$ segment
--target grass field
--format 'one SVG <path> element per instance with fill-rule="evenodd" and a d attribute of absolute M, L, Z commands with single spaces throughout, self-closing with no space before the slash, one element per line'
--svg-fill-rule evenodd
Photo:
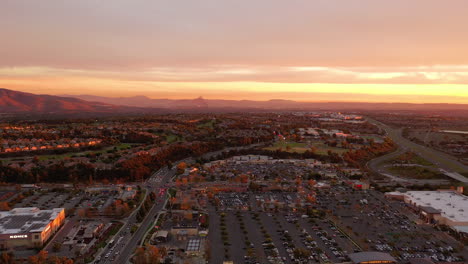
<path fill-rule="evenodd" d="M 70 152 L 61 154 L 51 155 L 38 155 L 39 160 L 59 160 L 72 157 L 73 156 L 85 156 L 85 155 L 93 153 L 98 154 L 102 154 L 110 150 L 114 149 L 114 147 L 118 149 L 116 150 L 121 150 L 130 148 L 135 145 L 139 145 L 137 144 L 121 143 L 121 144 L 108 147 L 105 148 L 100 150 L 92 150 L 81 152 Z"/>
<path fill-rule="evenodd" d="M 444 169 L 460 173 L 464 173 L 468 172 L 468 167 L 459 162 L 454 159 L 454 157 L 442 152 L 420 145 L 406 139 L 401 136 L 401 129 L 397 129 L 389 127 L 381 123 L 370 118 L 367 118 L 368 121 L 380 127 L 386 131 L 388 136 L 398 145 L 407 149 L 409 149 L 425 159 Z"/>
<path fill-rule="evenodd" d="M 290 152 L 303 153 L 311 149 L 312 145 L 316 150 L 316 153 L 322 155 L 327 155 L 329 150 L 336 153 L 341 154 L 347 151 L 346 149 L 328 146 L 321 142 L 316 142 L 310 143 L 310 145 L 306 143 L 292 142 L 286 141 L 277 141 L 273 146 L 265 148 L 266 150 L 275 151 L 280 149 L 283 151 Z"/>
<path fill-rule="evenodd" d="M 292 142 L 284 141 L 277 141 L 273 146 L 265 148 L 267 150 L 273 151 L 280 150 L 284 151 L 291 152 L 303 153 L 309 149 L 305 143 Z"/>
<path fill-rule="evenodd" d="M 171 134 L 167 135 L 166 136 L 166 141 L 169 143 L 171 143 L 179 141 L 183 141 L 183 138 L 177 135 Z"/>
<path fill-rule="evenodd" d="M 154 132 L 152 133 L 162 138 L 165 138 L 165 142 L 166 141 L 169 143 L 171 143 L 179 141 L 184 141 L 183 137 L 181 137 L 168 131 L 163 131 L 165 132 Z"/>
<path fill-rule="evenodd" d="M 200 128 L 213 128 L 214 126 L 215 120 L 211 120 L 202 124 L 198 124 L 197 127 Z"/>
<path fill-rule="evenodd" d="M 386 163 L 389 164 L 399 163 L 400 164 L 415 164 L 423 166 L 434 166 L 434 164 L 419 156 L 412 152 L 406 152 L 394 158 L 387 161 Z"/>
<path fill-rule="evenodd" d="M 348 151 L 348 149 L 345 149 L 336 147 L 332 147 L 325 144 L 321 142 L 315 142 L 310 144 L 316 148 L 316 152 L 317 154 L 326 155 L 328 154 L 328 150 L 329 151 L 339 154 L 342 154 Z"/>
<path fill-rule="evenodd" d="M 389 167 L 388 171 L 396 176 L 403 177 L 401 178 L 420 179 L 447 179 L 447 176 L 439 172 L 428 169 L 423 167 L 415 166 L 395 166 L 390 168 Z"/>

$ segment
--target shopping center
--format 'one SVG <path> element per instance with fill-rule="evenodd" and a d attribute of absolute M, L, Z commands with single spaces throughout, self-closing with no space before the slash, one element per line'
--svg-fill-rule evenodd
<path fill-rule="evenodd" d="M 64 208 L 57 208 L 49 210 L 40 210 L 39 208 L 31 207 L 26 208 L 18 208 L 3 212 L 0 212 L 0 250 L 16 248 L 16 247 L 35 248 L 41 248 L 62 226 L 65 220 L 65 212 Z"/>

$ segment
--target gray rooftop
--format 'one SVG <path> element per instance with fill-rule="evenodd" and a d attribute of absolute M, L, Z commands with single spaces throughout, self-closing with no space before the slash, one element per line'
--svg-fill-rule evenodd
<path fill-rule="evenodd" d="M 34 207 L 30 207 L 26 208 L 17 208 L 10 211 L 0 212 L 0 234 L 10 234 L 23 233 L 38 232 L 42 232 L 50 222 L 57 218 L 60 212 L 64 210 L 63 208 L 57 208 L 49 210 L 40 210 Z"/>

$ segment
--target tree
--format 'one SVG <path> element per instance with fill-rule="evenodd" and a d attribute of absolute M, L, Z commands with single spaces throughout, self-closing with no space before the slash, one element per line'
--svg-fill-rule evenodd
<path fill-rule="evenodd" d="M 159 259 L 160 259 L 159 249 L 156 247 L 151 245 L 146 249 L 148 258 L 148 262 L 152 264 L 158 264 L 160 263 Z"/>
<path fill-rule="evenodd" d="M 241 174 L 240 177 L 240 182 L 243 183 L 247 183 L 249 179 L 249 176 L 245 174 Z"/>
<path fill-rule="evenodd" d="M 74 263 L 73 260 L 69 259 L 65 257 L 62 257 L 52 256 L 48 258 L 47 263 L 48 264 L 72 264 Z"/>
<path fill-rule="evenodd" d="M 29 257 L 28 262 L 31 264 L 46 264 L 47 262 L 48 255 L 47 251 L 45 251 L 41 250 L 37 255 Z"/>
<path fill-rule="evenodd" d="M 55 253 L 56 252 L 60 251 L 62 244 L 57 242 L 56 241 L 53 245 L 52 249 Z"/>
<path fill-rule="evenodd" d="M 11 209 L 8 202 L 0 202 L 0 211 L 7 211 L 11 210 Z"/>
<path fill-rule="evenodd" d="M 187 168 L 187 164 L 185 162 L 181 162 L 177 165 L 177 169 L 181 171 L 183 171 Z"/>
<path fill-rule="evenodd" d="M 159 253 L 162 258 L 166 257 L 167 255 L 167 251 L 166 247 L 163 247 L 159 248 Z"/>
<path fill-rule="evenodd" d="M 297 248 L 295 249 L 294 249 L 293 253 L 295 257 L 300 259 L 303 258 L 308 258 L 310 256 L 310 252 L 308 250 L 301 248 Z"/>
<path fill-rule="evenodd" d="M 317 147 L 313 146 L 310 147 L 310 152 L 315 154 L 316 152 L 317 154 L 317 149 L 318 151 Z"/>
<path fill-rule="evenodd" d="M 145 249 L 142 247 L 140 247 L 136 249 L 135 256 L 135 263 L 138 264 L 145 264 L 146 262 L 145 253 Z"/>
<path fill-rule="evenodd" d="M 0 256 L 0 263 L 8 264 L 12 264 L 16 263 L 15 260 L 14 256 L 12 252 L 2 252 Z"/>

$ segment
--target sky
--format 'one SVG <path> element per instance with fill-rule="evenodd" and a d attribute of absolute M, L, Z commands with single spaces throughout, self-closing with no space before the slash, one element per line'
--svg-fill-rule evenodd
<path fill-rule="evenodd" d="M 0 6 L 0 87 L 34 93 L 63 95 L 86 94 L 114 97 L 144 95 L 153 98 L 192 98 L 200 96 L 212 99 L 289 99 L 301 101 L 349 101 L 439 103 L 468 103 L 468 5 L 466 0 L 441 1 L 437 0 L 249 0 L 144 0 L 53 0 L 41 1 L 19 0 L 2 0 Z"/>

